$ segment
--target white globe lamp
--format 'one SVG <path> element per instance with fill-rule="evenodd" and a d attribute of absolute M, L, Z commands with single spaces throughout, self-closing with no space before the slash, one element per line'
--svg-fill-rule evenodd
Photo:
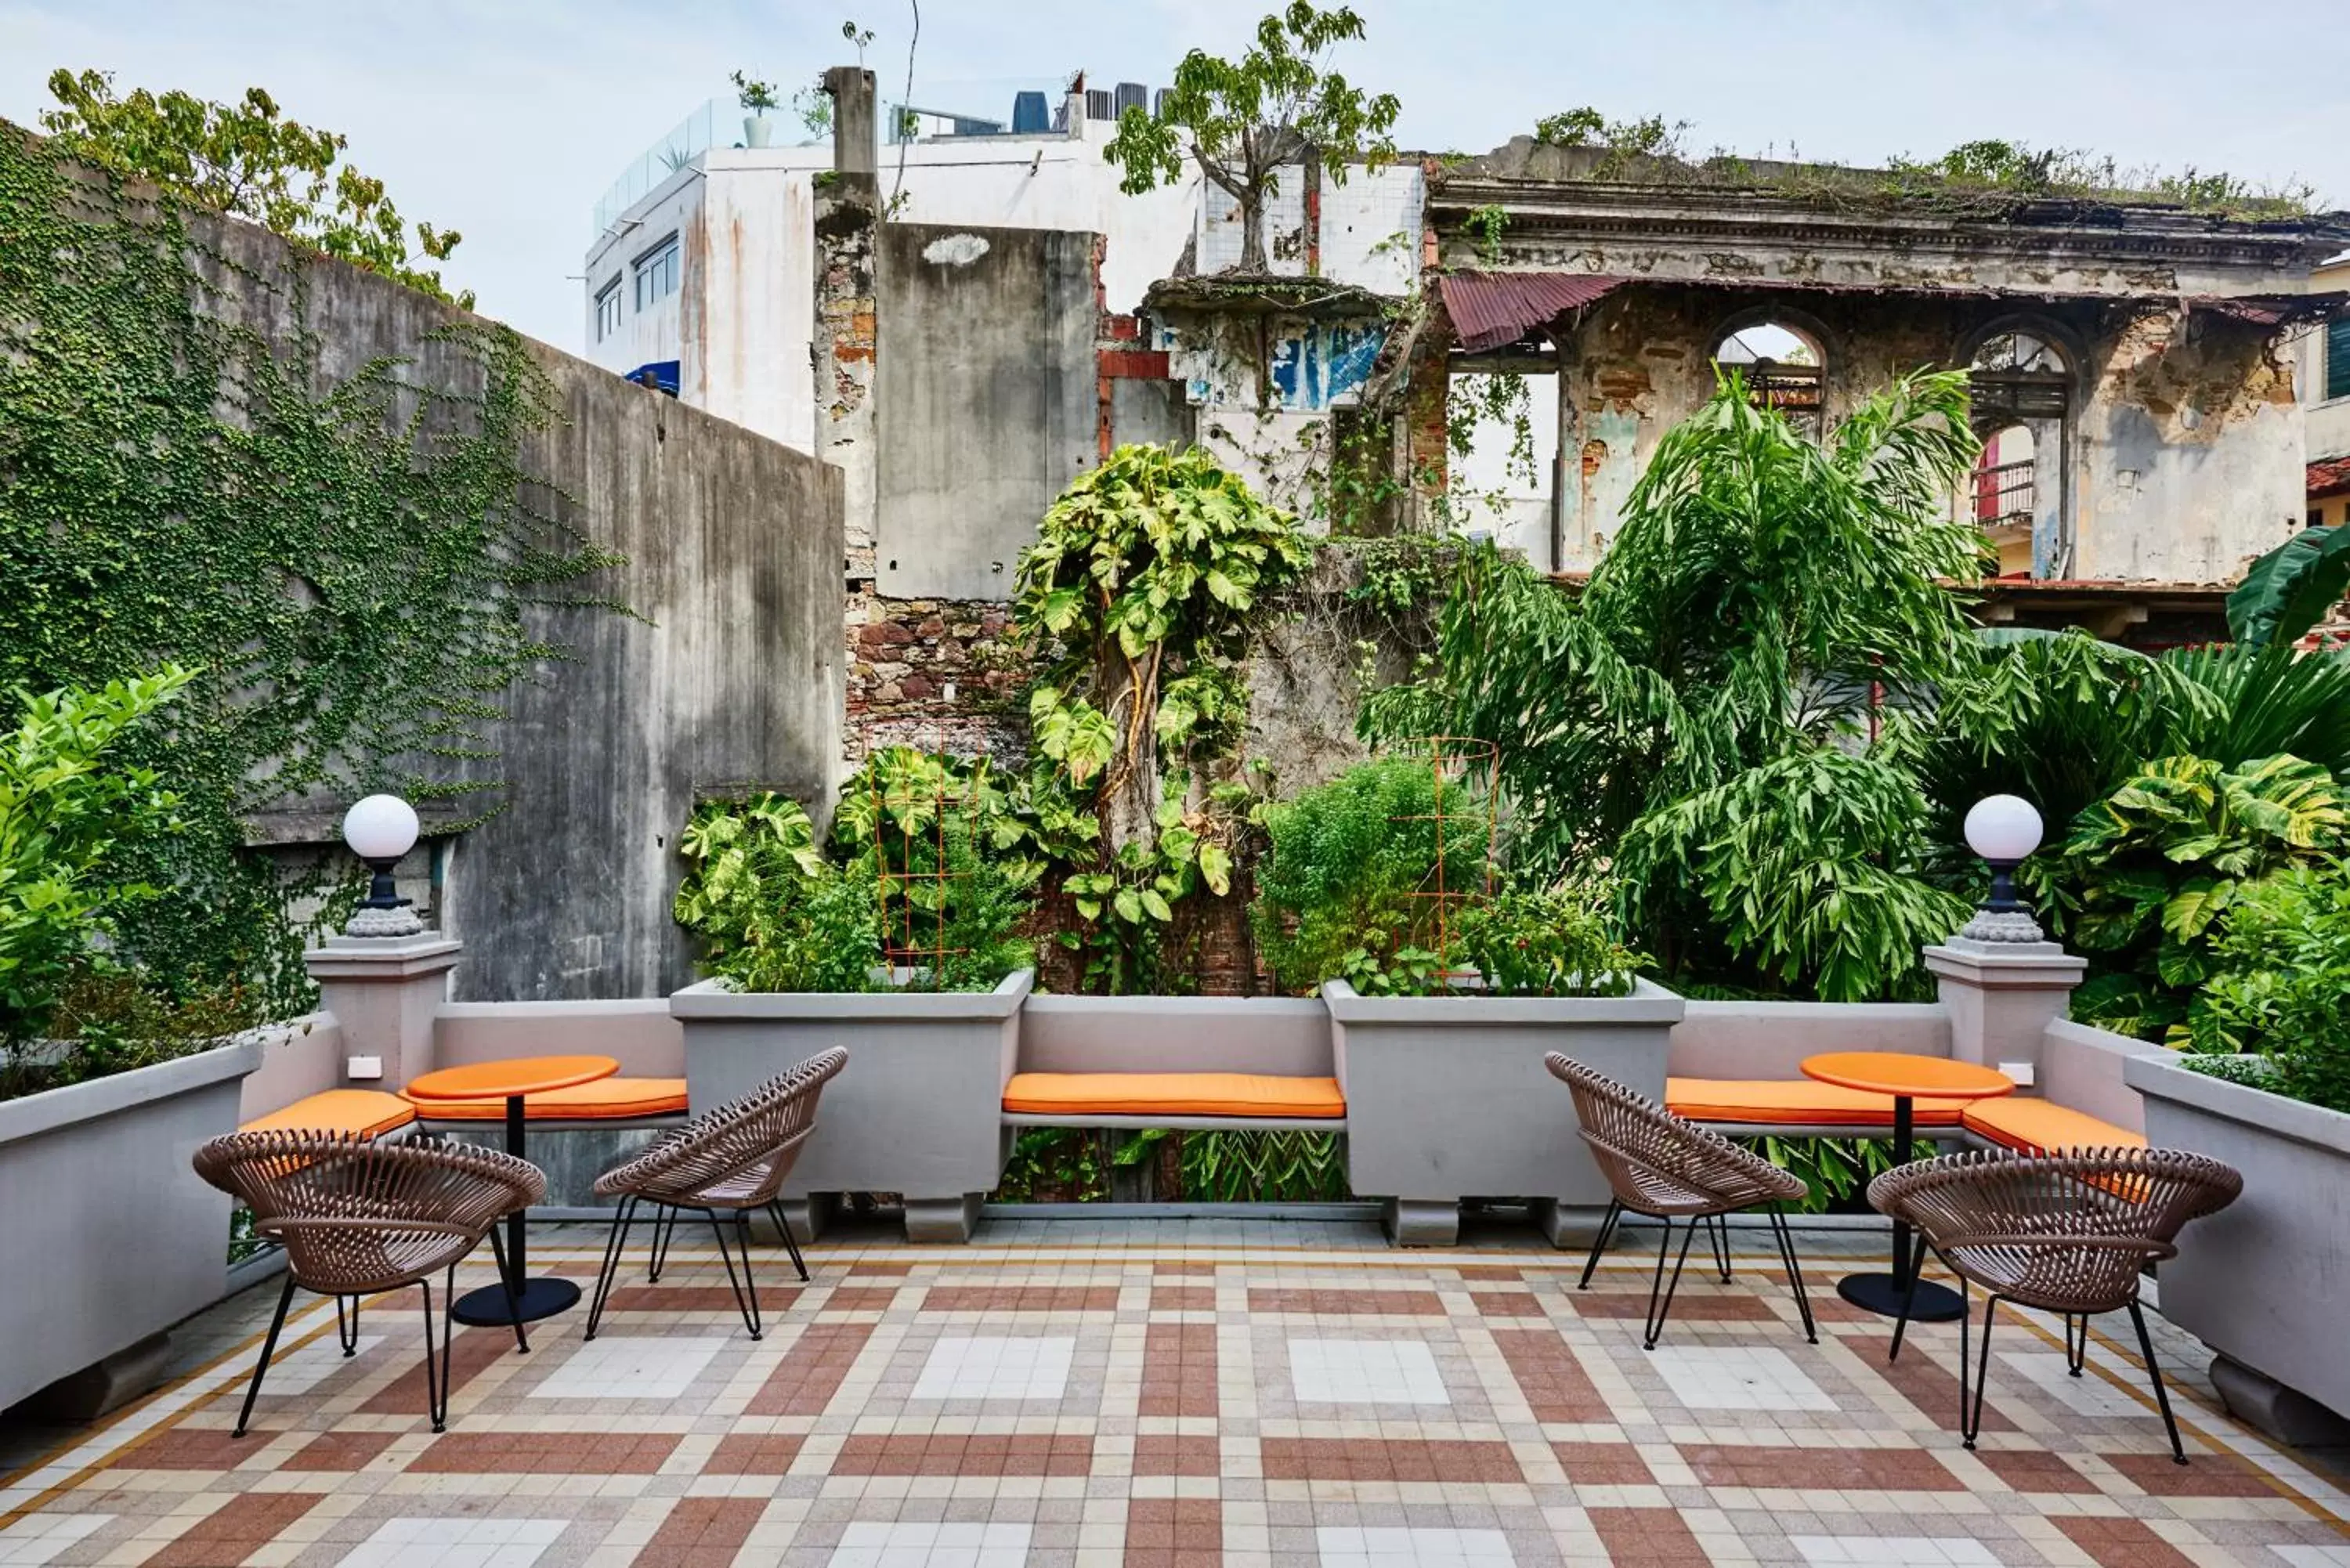
<path fill-rule="evenodd" d="M 372 874 L 369 890 L 346 930 L 351 936 L 387 937 L 415 935 L 422 929 L 421 922 L 396 891 L 392 872 L 399 860 L 416 844 L 421 826 L 413 807 L 398 796 L 380 793 L 360 799 L 347 811 L 342 823 L 342 837 L 356 857 L 368 865 Z"/>
<path fill-rule="evenodd" d="M 1978 915 L 1962 934 L 1981 940 L 2038 941 L 2043 937 L 2027 907 L 2016 895 L 2013 873 L 2016 867 L 2040 846 L 2044 830 L 2042 816 L 2031 803 L 2016 795 L 2001 794 L 1984 797 L 1969 809 L 1962 829 L 1970 847 L 1985 861 L 1992 875 L 1990 894 Z"/>

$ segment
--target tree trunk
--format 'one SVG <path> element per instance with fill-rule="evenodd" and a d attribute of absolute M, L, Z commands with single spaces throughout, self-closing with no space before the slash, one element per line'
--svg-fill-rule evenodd
<path fill-rule="evenodd" d="M 1112 637 L 1098 657 L 1097 674 L 1103 711 L 1110 716 L 1118 736 L 1106 774 L 1100 799 L 1105 841 L 1113 855 L 1132 842 L 1153 840 L 1159 788 L 1154 722 L 1157 705 L 1154 675 L 1157 666 L 1156 649 L 1130 666 Z M 1144 685 L 1138 689 L 1138 673 Z"/>
<path fill-rule="evenodd" d="M 1268 270 L 1263 231 L 1263 197 L 1261 192 L 1241 194 L 1239 199 L 1243 237 L 1243 249 L 1237 270 L 1243 274 L 1263 274 Z"/>

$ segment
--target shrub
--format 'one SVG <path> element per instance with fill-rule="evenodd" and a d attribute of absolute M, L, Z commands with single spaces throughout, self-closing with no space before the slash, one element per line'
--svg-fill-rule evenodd
<path fill-rule="evenodd" d="M 89 691 L 17 691 L 23 715 L 14 733 L 0 742 L 0 1044 L 17 1044 L 44 1032 L 68 983 L 79 971 L 110 964 L 101 947 L 120 912 L 132 903 L 156 897 L 158 889 L 112 876 L 111 861 L 130 843 L 172 830 L 175 799 L 147 769 L 109 765 L 109 753 L 127 732 L 173 699 L 192 678 L 189 671 L 169 665 L 156 674 Z"/>
<path fill-rule="evenodd" d="M 2221 1059 L 2189 1063 L 2330 1109 L 2350 1113 L 2350 866 L 2339 860 L 2293 867 L 2243 891 L 2224 912 L 2211 957 L 2218 972 L 2206 985 L 2188 1025 L 2187 1047 L 2199 1054 L 2218 1054 Z M 2253 1074 L 2233 1072 L 2228 1058 L 2245 1054 L 2262 1058 Z"/>
<path fill-rule="evenodd" d="M 881 953 L 872 886 L 849 879 L 824 860 L 806 810 L 794 801 L 767 793 L 741 803 L 709 803 L 701 806 L 680 840 L 680 852 L 691 865 L 674 902 L 674 919 L 702 940 L 704 971 L 746 992 L 858 992 L 875 989 Z"/>
<path fill-rule="evenodd" d="M 1465 784 L 1444 782 L 1428 761 L 1395 757 L 1369 762 L 1263 812 L 1271 851 L 1256 868 L 1257 899 L 1252 910 L 1260 954 L 1282 988 L 1308 994 L 1326 979 L 1343 978 L 1366 993 L 1426 989 L 1438 981 L 1436 914 L 1440 854 L 1435 815 L 1440 794 L 1447 817 L 1459 820 L 1441 853 L 1443 888 L 1482 890 L 1489 847 L 1482 829 L 1485 802 Z"/>
<path fill-rule="evenodd" d="M 1623 996 L 1630 993 L 1644 958 L 1618 942 L 1602 914 L 1562 891 L 1513 891 L 1463 911 L 1459 920 L 1461 950 L 1492 993 L 1504 996 Z"/>

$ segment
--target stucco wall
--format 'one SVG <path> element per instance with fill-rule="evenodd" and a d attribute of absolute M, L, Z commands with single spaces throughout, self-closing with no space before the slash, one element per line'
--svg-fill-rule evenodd
<path fill-rule="evenodd" d="M 839 747 L 841 476 L 808 457 L 540 344 L 528 350 L 554 386 L 558 424 L 527 441 L 522 466 L 548 483 L 542 503 L 623 563 L 575 585 L 577 591 L 629 609 L 544 607 L 527 612 L 533 635 L 565 650 L 497 699 L 505 714 L 487 727 L 493 757 L 458 764 L 425 763 L 490 786 L 476 800 L 500 809 L 454 845 L 440 896 L 441 925 L 467 944 L 453 986 L 456 997 L 536 1000 L 659 995 L 691 979 L 688 946 L 668 913 L 681 868 L 674 843 L 698 793 L 749 784 L 828 802 Z M 479 381 L 474 363 L 430 339 L 462 314 L 434 299 L 336 262 L 309 264 L 304 305 L 326 386 L 339 382 L 378 356 L 409 359 L 411 380 L 464 394 Z M 218 219 L 202 225 L 199 243 L 217 254 L 218 306 L 275 343 L 291 343 L 298 327 L 283 242 L 254 226 Z"/>

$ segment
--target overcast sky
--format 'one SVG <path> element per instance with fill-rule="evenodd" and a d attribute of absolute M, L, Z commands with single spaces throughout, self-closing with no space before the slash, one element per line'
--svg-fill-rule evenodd
<path fill-rule="evenodd" d="M 1880 0 L 1356 0 L 1369 37 L 1340 57 L 1352 79 L 1400 96 L 1406 145 L 1482 151 L 1553 111 L 1588 102 L 1618 118 L 1654 113 L 1693 121 L 1692 146 L 1866 162 L 1989 136 L 2110 153 L 2126 164 L 2197 165 L 2266 181 L 2309 180 L 2327 205 L 2350 204 L 2350 83 L 2327 57 L 2344 20 L 2343 0 L 2017 0 L 1971 8 Z M 726 82 L 732 67 L 790 85 L 855 57 L 839 27 L 850 16 L 877 35 L 867 56 L 890 98 L 902 88 L 910 8 L 908 0 L 233 0 L 172 5 L 125 0 L 0 0 L 0 117 L 36 125 L 52 67 L 111 69 L 120 87 L 179 88 L 220 99 L 261 84 L 296 119 L 344 131 L 358 166 L 385 180 L 403 214 L 463 232 L 447 279 L 477 291 L 483 311 L 575 352 L 581 348 L 580 271 L 596 201 L 624 166 Z M 1268 0 L 924 0 L 914 100 L 928 102 L 922 85 L 1088 72 L 1097 86 L 1127 78 L 1161 85 L 1185 48 L 1236 48 Z"/>

